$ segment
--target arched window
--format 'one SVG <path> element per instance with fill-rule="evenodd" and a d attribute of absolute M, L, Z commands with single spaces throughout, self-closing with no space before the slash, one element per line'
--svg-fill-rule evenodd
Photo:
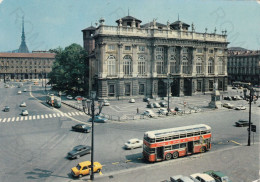
<path fill-rule="evenodd" d="M 213 58 L 209 58 L 208 63 L 208 72 L 209 74 L 213 74 L 214 72 L 214 59 Z"/>
<path fill-rule="evenodd" d="M 157 61 L 156 64 L 157 74 L 163 74 L 164 72 L 164 65 L 163 61 Z"/>
<path fill-rule="evenodd" d="M 110 55 L 107 60 L 108 71 L 108 75 L 116 75 L 116 60 L 114 56 Z"/>
<path fill-rule="evenodd" d="M 124 55 L 123 62 L 123 69 L 124 75 L 131 75 L 132 73 L 132 61 L 131 56 L 127 55 L 125 57 Z"/>
<path fill-rule="evenodd" d="M 175 55 L 171 55 L 169 65 L 170 63 L 170 73 L 177 73 L 177 70 L 176 59 Z"/>
<path fill-rule="evenodd" d="M 144 56 L 140 56 L 138 59 L 138 74 L 141 75 L 145 75 L 146 73 L 146 64 Z"/>
<path fill-rule="evenodd" d="M 224 74 L 224 67 L 223 60 L 224 59 L 220 58 L 218 60 L 218 74 Z"/>
<path fill-rule="evenodd" d="M 197 74 L 201 74 L 202 72 L 202 60 L 199 56 L 196 61 L 196 70 Z"/>
<path fill-rule="evenodd" d="M 183 57 L 182 60 L 182 66 L 183 70 L 182 70 L 184 74 L 188 74 L 189 72 L 188 64 L 188 60 L 187 57 Z"/>

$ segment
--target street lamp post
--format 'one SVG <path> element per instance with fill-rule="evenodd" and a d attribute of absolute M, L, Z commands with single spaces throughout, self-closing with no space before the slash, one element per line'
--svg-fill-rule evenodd
<path fill-rule="evenodd" d="M 102 101 L 98 101 L 99 104 L 98 105 L 99 110 L 95 115 L 95 105 L 96 91 L 91 91 L 90 96 L 92 101 L 87 101 L 88 109 L 88 114 L 91 115 L 92 118 L 92 130 L 91 147 L 91 165 L 90 180 L 94 180 L 94 173 L 93 169 L 94 159 L 94 117 L 100 114 L 102 110 L 103 103 Z M 87 114 L 86 111 L 86 101 L 84 98 L 82 101 L 83 110 L 85 114 Z M 90 114 L 89 110 L 90 106 L 90 102 L 91 104 L 91 114 Z"/>
<path fill-rule="evenodd" d="M 170 81 L 170 76 L 171 76 L 173 75 L 169 74 L 167 76 L 167 90 L 168 104 L 168 108 L 167 106 L 168 114 L 170 112 L 169 101 L 169 96 L 170 98 L 169 93 L 170 92 L 169 89 L 170 88 L 172 83 L 174 82 L 172 81 Z"/>

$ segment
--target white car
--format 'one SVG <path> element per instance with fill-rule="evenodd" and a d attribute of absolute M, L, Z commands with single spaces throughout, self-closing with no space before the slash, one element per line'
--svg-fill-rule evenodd
<path fill-rule="evenodd" d="M 181 175 L 178 175 L 170 177 L 170 181 L 173 182 L 194 182 L 191 178 L 186 176 Z"/>
<path fill-rule="evenodd" d="M 237 95 L 233 96 L 237 99 L 235 100 L 243 100 L 243 98 L 241 96 Z"/>
<path fill-rule="evenodd" d="M 129 103 L 135 103 L 135 99 L 131 99 L 130 98 Z"/>
<path fill-rule="evenodd" d="M 150 117 L 156 117 L 155 113 L 151 110 L 147 110 L 145 111 L 144 111 L 143 115 Z"/>
<path fill-rule="evenodd" d="M 22 110 L 21 116 L 22 115 L 23 116 L 27 116 L 29 114 L 27 110 Z"/>
<path fill-rule="evenodd" d="M 26 92 L 27 90 L 28 89 L 24 89 L 23 92 Z"/>
<path fill-rule="evenodd" d="M 22 93 L 20 89 L 18 92 L 18 94 L 21 94 Z"/>
<path fill-rule="evenodd" d="M 20 105 L 20 107 L 26 107 L 26 103 L 24 102 L 23 101 Z"/>
<path fill-rule="evenodd" d="M 70 95 L 69 94 L 66 98 L 70 100 L 72 100 L 74 98 Z"/>
<path fill-rule="evenodd" d="M 124 146 L 125 148 L 126 149 L 132 149 L 139 148 L 143 146 L 143 141 L 136 138 L 132 139 L 131 139 L 127 141 L 127 144 L 126 142 Z"/>
<path fill-rule="evenodd" d="M 156 108 L 160 108 L 161 107 L 156 101 L 154 104 L 153 102 L 153 107 Z"/>
<path fill-rule="evenodd" d="M 242 105 L 237 105 L 239 106 L 235 107 L 235 110 L 246 110 L 246 107 Z"/>
<path fill-rule="evenodd" d="M 232 104 L 228 103 L 224 103 L 223 106 L 224 107 L 231 109 L 234 107 Z"/>
<path fill-rule="evenodd" d="M 110 106 L 110 103 L 106 100 L 103 101 L 103 106 Z"/>
<path fill-rule="evenodd" d="M 201 181 L 206 182 L 216 182 L 215 179 L 210 176 L 210 175 L 202 173 L 196 173 L 191 175 L 190 174 L 191 179 L 195 181 L 193 182 L 203 182 Z"/>
<path fill-rule="evenodd" d="M 168 112 L 167 108 L 160 108 L 158 111 L 159 114 L 166 115 Z"/>

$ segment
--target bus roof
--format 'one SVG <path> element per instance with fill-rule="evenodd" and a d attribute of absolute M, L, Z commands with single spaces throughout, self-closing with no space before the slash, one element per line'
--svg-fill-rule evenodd
<path fill-rule="evenodd" d="M 191 125 L 182 127 L 178 127 L 174 128 L 165 129 L 150 131 L 145 132 L 145 136 L 146 135 L 150 138 L 154 138 L 159 137 L 175 134 L 185 133 L 198 131 L 203 130 L 211 130 L 211 127 L 207 125 L 203 124 L 198 124 L 196 125 Z"/>

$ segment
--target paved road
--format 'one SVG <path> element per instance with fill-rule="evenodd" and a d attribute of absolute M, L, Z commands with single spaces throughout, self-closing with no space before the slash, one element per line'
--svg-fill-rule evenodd
<path fill-rule="evenodd" d="M 108 181 L 108 175 L 111 181 L 121 179 L 120 175 L 139 181 L 144 181 L 168 179 L 171 175 L 186 171 L 180 174 L 188 174 L 209 168 L 214 169 L 226 170 L 233 180 L 236 181 L 243 176 L 247 176 L 244 181 L 257 178 L 256 170 L 257 172 L 258 157 L 252 159 L 247 171 L 237 170 L 237 166 L 230 162 L 220 164 L 216 154 L 223 154 L 223 158 L 231 159 L 229 150 L 235 154 L 231 161 L 239 161 L 247 151 L 242 147 L 231 149 L 238 145 L 232 141 L 240 143 L 243 145 L 247 142 L 247 133 L 246 128 L 239 128 L 232 126 L 237 119 L 249 117 L 247 111 L 239 111 L 222 109 L 216 111 L 199 113 L 183 116 L 170 117 L 157 119 L 149 119 L 120 122 L 111 122 L 103 124 L 95 124 L 95 160 L 101 162 L 104 166 L 102 173 L 105 175 L 96 174 L 98 180 L 103 181 Z M 6 96 L 1 98 L 0 106 L 9 105 L 12 110 L 8 113 L 1 112 L 0 118 L 6 118 L 21 117 L 18 104 L 22 101 L 26 101 L 31 116 L 43 115 L 47 114 L 48 118 L 30 119 L 19 121 L 0 122 L 0 181 L 5 182 L 28 181 L 45 181 L 50 182 L 71 181 L 69 173 L 71 168 L 79 162 L 86 160 L 90 160 L 90 154 L 75 160 L 67 160 L 65 157 L 67 152 L 77 145 L 82 144 L 90 145 L 90 134 L 78 133 L 70 131 L 71 126 L 77 123 L 86 121 L 86 116 L 82 115 L 76 115 L 77 110 L 64 106 L 58 110 L 49 108 L 39 101 L 42 92 L 40 87 L 32 86 L 32 93 L 37 99 L 33 98 L 28 92 L 17 95 L 18 88 L 7 88 L 0 87 L 0 93 Z M 196 155 L 195 160 L 189 160 L 188 158 L 183 158 L 166 162 L 162 162 L 155 165 L 158 172 L 164 169 L 168 169 L 160 175 L 152 170 L 148 170 L 154 165 L 140 161 L 142 149 L 130 150 L 124 150 L 122 147 L 127 140 L 131 138 L 138 138 L 142 139 L 144 132 L 150 130 L 189 125 L 199 123 L 209 124 L 212 128 L 213 138 L 213 146 L 212 151 L 206 153 L 205 157 L 196 157 L 204 155 Z M 252 119 L 255 124 L 259 127 L 259 108 L 254 105 Z M 122 173 L 117 177 L 116 172 L 122 170 L 130 169 L 127 174 Z M 74 113 L 75 115 L 67 116 L 56 116 L 60 113 Z M 141 178 L 136 178 L 141 175 L 131 170 L 138 169 L 143 172 Z M 204 164 L 200 169 L 194 165 L 194 161 Z M 252 156 L 259 156 L 253 152 L 258 148 L 251 147 Z M 257 132 L 255 136 L 255 142 L 259 142 L 259 133 Z M 207 155 L 210 157 L 209 162 L 204 162 Z M 248 177 L 248 170 L 252 171 L 251 177 Z M 26 89 L 30 89 L 30 85 L 25 85 Z M 243 159 L 240 164 L 247 164 Z M 173 164 L 173 168 L 167 166 Z M 89 178 L 83 177 L 83 181 Z M 217 162 L 219 164 L 214 167 Z"/>

